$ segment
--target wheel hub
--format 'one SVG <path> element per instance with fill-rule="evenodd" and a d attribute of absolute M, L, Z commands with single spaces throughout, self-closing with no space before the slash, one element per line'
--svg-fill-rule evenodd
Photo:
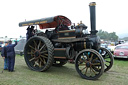
<path fill-rule="evenodd" d="M 90 67 L 91 63 L 90 65 L 90 62 L 87 62 L 86 65 L 86 67 Z"/>
<path fill-rule="evenodd" d="M 40 56 L 40 52 L 39 51 L 35 51 L 34 55 L 36 56 L 34 57 L 39 57 Z"/>

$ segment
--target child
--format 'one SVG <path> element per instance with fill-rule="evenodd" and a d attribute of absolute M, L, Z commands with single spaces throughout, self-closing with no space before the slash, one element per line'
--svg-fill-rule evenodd
<path fill-rule="evenodd" d="M 8 68 L 8 63 L 7 54 L 6 47 L 8 44 L 9 43 L 5 42 L 5 46 L 2 48 L 1 55 L 3 57 L 4 61 L 4 70 L 7 70 Z"/>

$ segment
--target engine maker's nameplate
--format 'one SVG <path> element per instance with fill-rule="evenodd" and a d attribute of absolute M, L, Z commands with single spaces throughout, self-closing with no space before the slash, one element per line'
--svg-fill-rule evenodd
<path fill-rule="evenodd" d="M 59 31 L 59 39 L 64 39 L 67 38 L 65 39 L 70 38 L 76 38 L 75 30 L 65 30 L 63 31 Z"/>

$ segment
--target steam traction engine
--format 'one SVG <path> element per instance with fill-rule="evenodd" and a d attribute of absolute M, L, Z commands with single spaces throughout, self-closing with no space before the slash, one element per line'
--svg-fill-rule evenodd
<path fill-rule="evenodd" d="M 87 26 L 81 23 L 79 25 L 75 26 L 71 26 L 72 29 L 71 30 L 68 26 L 72 25 L 71 24 L 71 22 L 67 17 L 63 16 L 58 16 L 46 18 L 39 19 L 37 20 L 27 21 L 19 23 L 19 26 L 26 26 L 39 25 L 40 29 L 46 29 L 46 31 L 44 32 L 37 33 L 27 41 L 27 42 L 24 49 L 24 56 L 26 63 L 30 69 L 37 71 L 45 71 L 49 69 L 52 65 L 55 66 L 62 66 L 67 63 L 68 60 L 75 60 L 75 67 L 80 76 L 83 78 L 91 80 L 99 78 L 103 73 L 104 71 L 108 71 L 112 66 L 113 62 L 113 57 L 112 55 L 107 49 L 103 48 L 100 47 L 100 39 L 96 34 L 97 32 L 95 24 L 95 2 L 91 2 L 89 6 L 90 6 L 90 13 L 91 25 L 91 29 L 90 34 L 86 33 Z M 48 30 L 45 28 L 56 28 L 53 30 Z"/>

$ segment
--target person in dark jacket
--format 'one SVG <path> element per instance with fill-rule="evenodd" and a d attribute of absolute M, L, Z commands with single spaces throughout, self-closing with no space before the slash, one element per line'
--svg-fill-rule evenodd
<path fill-rule="evenodd" d="M 12 45 L 12 41 L 10 40 L 9 39 L 8 44 L 6 48 L 7 52 L 8 62 L 8 70 L 9 72 L 13 72 L 14 71 L 15 59 L 15 53 L 14 48 L 17 44 L 17 38 L 14 45 L 13 43 Z"/>
<path fill-rule="evenodd" d="M 27 41 L 30 37 L 34 36 L 34 26 L 29 27 L 31 26 L 29 26 L 27 29 L 27 31 L 26 35 Z"/>
<path fill-rule="evenodd" d="M 7 70 L 8 68 L 8 63 L 7 54 L 6 47 L 8 44 L 9 43 L 5 42 L 5 46 L 2 48 L 1 55 L 3 57 L 4 61 L 4 70 Z"/>

